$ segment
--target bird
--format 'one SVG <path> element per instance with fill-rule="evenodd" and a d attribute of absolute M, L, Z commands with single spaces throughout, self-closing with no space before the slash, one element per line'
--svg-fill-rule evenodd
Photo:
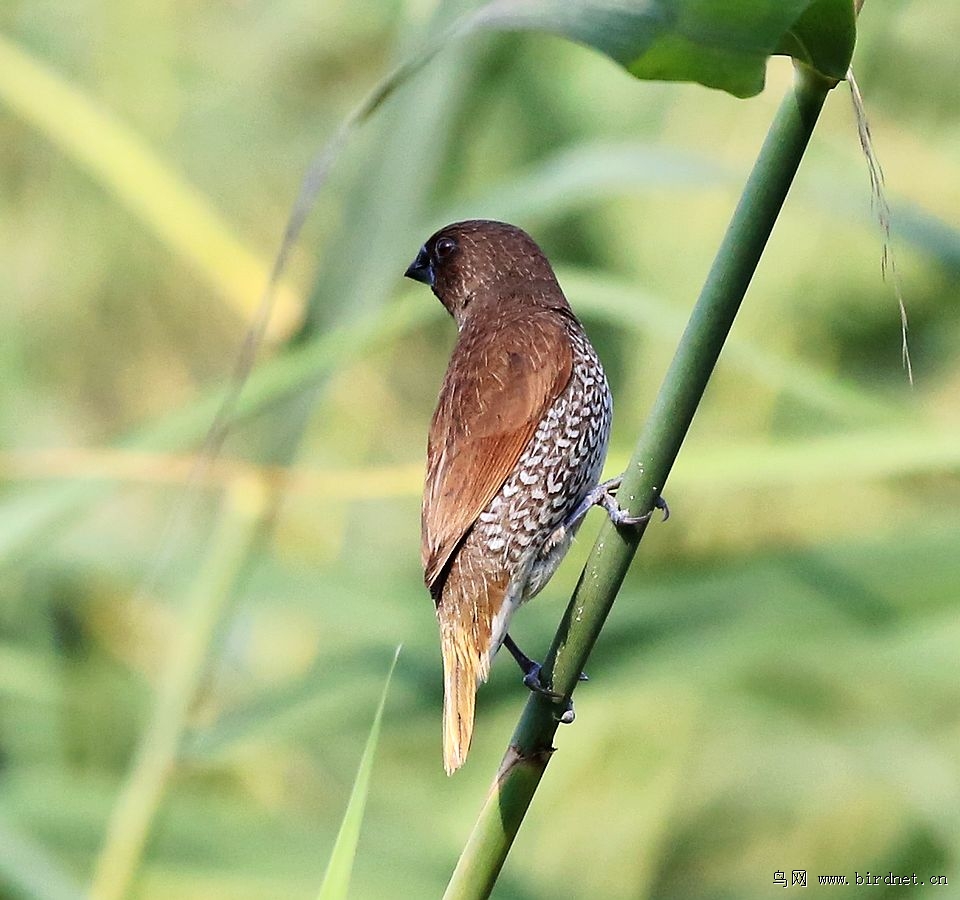
<path fill-rule="evenodd" d="M 620 479 L 600 484 L 611 429 L 612 395 L 598 355 L 569 304 L 543 251 L 524 230 L 501 221 L 473 220 L 453 223 L 431 235 L 404 274 L 429 286 L 456 323 L 458 334 L 430 425 L 421 519 L 421 556 L 425 583 L 436 606 L 443 667 L 443 763 L 449 776 L 464 764 L 472 740 L 477 689 L 488 677 L 492 659 L 503 644 L 519 662 L 529 688 L 550 693 L 539 681 L 539 665 L 523 654 L 509 636 L 508 627 L 515 609 L 538 593 L 557 569 L 589 507 L 600 503 L 617 525 L 635 525 L 649 516 L 632 517 L 619 508 L 614 495 Z"/>

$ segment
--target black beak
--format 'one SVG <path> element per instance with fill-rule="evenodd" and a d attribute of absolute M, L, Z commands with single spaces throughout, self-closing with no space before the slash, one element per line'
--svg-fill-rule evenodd
<path fill-rule="evenodd" d="M 435 272 L 425 245 L 420 250 L 416 258 L 405 271 L 405 277 L 421 282 L 433 287 L 435 280 Z"/>

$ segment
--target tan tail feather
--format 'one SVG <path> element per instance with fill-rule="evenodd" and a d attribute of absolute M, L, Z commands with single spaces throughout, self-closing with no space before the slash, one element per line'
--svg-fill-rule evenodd
<path fill-rule="evenodd" d="M 441 647 L 444 673 L 443 743 L 444 766 L 448 775 L 452 775 L 465 761 L 471 743 L 474 725 L 476 691 L 479 682 L 487 679 L 489 671 L 489 659 L 486 653 L 481 653 L 475 645 L 471 634 L 455 627 L 453 623 L 441 622 Z"/>

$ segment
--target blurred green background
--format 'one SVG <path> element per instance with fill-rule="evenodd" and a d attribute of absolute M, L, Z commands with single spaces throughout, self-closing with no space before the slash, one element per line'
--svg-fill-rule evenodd
<path fill-rule="evenodd" d="M 773 60 L 765 93 L 748 102 L 694 86 L 640 83 L 591 51 L 540 35 L 477 37 L 439 56 L 351 139 L 320 196 L 277 299 L 276 313 L 219 464 L 196 472 L 190 463 L 223 395 L 305 168 L 351 107 L 457 9 L 425 0 L 404 2 L 4 0 L 0 23 L 0 897 L 81 897 L 96 873 L 105 897 L 124 882 L 102 855 L 106 833 L 139 898 L 296 898 L 316 895 L 395 645 L 404 645 L 389 697 L 352 885 L 356 898 L 439 896 L 526 698 L 516 668 L 505 657 L 480 693 L 476 736 L 467 768 L 447 780 L 440 758 L 440 666 L 433 612 L 419 573 L 419 491 L 426 431 L 455 330 L 432 295 L 400 276 L 427 234 L 456 217 L 497 217 L 527 227 L 547 251 L 607 366 L 617 404 L 609 474 L 625 462 L 791 70 Z M 855 61 L 894 215 L 895 260 L 910 318 L 915 387 L 903 372 L 894 284 L 881 280 L 882 243 L 846 86 L 834 91 L 667 491 L 674 517 L 650 530 L 577 694 L 578 722 L 558 734 L 556 754 L 497 887 L 498 897 L 748 898 L 772 896 L 774 873 L 947 875 L 948 888 L 807 888 L 812 895 L 960 897 L 960 382 L 958 302 L 960 173 L 960 8 L 925 0 L 866 3 Z M 593 512 L 559 575 L 511 629 L 529 653 L 544 652 L 601 519 Z"/>

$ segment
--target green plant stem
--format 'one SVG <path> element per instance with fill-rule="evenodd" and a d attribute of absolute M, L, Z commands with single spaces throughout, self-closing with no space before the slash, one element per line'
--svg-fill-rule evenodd
<path fill-rule="evenodd" d="M 794 84 L 782 102 L 753 169 L 624 476 L 619 493 L 620 505 L 636 515 L 652 511 L 687 433 L 745 293 L 781 209 L 827 95 L 835 83 L 798 64 Z M 541 695 L 531 693 L 493 785 L 449 883 L 445 898 L 483 898 L 490 894 L 553 751 L 552 742 L 558 726 L 555 704 Z M 608 522 L 602 528 L 544 663 L 543 673 L 555 691 L 569 698 L 602 628 L 645 529 L 617 529 Z"/>
<path fill-rule="evenodd" d="M 208 662 L 211 643 L 226 602 L 269 507 L 269 491 L 258 479 L 241 478 L 231 485 L 220 524 L 214 534 L 204 564 L 186 599 L 183 616 L 170 647 L 171 658 L 160 684 L 150 720 L 140 742 L 127 779 L 114 806 L 92 880 L 90 896 L 93 900 L 120 900 L 128 894 L 168 780 L 175 767 L 177 755 L 197 687 Z"/>

